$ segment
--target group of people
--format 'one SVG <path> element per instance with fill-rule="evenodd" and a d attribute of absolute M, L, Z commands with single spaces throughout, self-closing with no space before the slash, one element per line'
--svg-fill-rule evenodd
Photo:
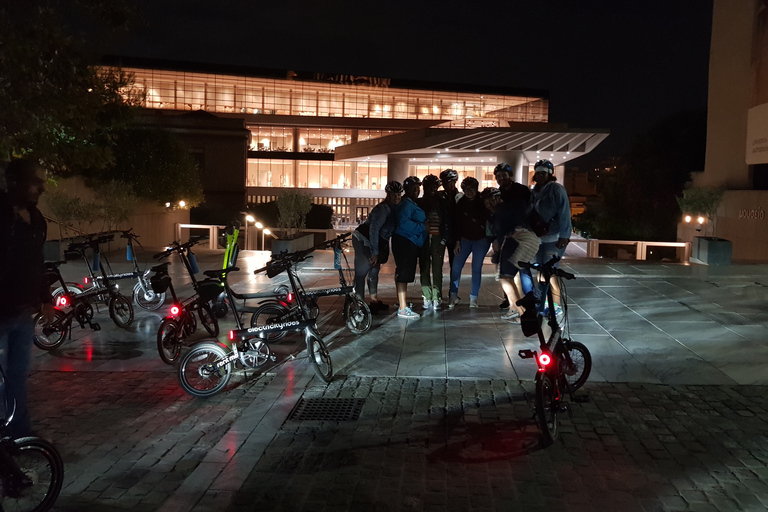
<path fill-rule="evenodd" d="M 407 301 L 407 284 L 414 282 L 418 266 L 424 311 L 443 308 L 443 265 L 446 251 L 450 269 L 447 308 L 452 309 L 460 303 L 459 290 L 462 270 L 472 254 L 472 266 L 469 307 L 477 309 L 484 259 L 491 249 L 493 262 L 498 264 L 498 277 L 505 296 L 499 308 L 505 311 L 501 319 L 518 322 L 523 310 L 515 303 L 528 292 L 545 293 L 536 286 L 529 270 L 519 268 L 519 261 L 545 263 L 555 256 L 561 257 L 570 241 L 572 228 L 569 201 L 565 188 L 556 181 L 553 164 L 546 159 L 535 163 L 532 189 L 514 181 L 514 170 L 507 164 L 501 163 L 493 170 L 498 187 L 488 187 L 480 191 L 478 182 L 473 176 L 463 179 L 458 190 L 458 172 L 447 168 L 438 176 L 428 175 L 422 180 L 414 176 L 407 177 L 402 184 L 393 180 L 386 185 L 387 197 L 372 210 L 369 216 L 355 231 L 353 238 L 355 253 L 355 291 L 363 298 L 367 281 L 372 312 L 384 312 L 390 307 L 378 297 L 378 278 L 380 266 L 388 260 L 390 248 L 395 261 L 395 278 L 398 310 L 397 315 L 402 318 L 420 318 Z"/>

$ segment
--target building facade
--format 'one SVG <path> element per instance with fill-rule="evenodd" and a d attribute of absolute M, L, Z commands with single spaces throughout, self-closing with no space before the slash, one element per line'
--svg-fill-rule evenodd
<path fill-rule="evenodd" d="M 390 80 L 382 78 L 255 69 L 121 58 L 108 60 L 107 65 L 119 65 L 134 76 L 134 85 L 145 97 L 145 121 L 148 125 L 167 126 L 184 136 L 201 165 L 207 204 L 258 203 L 274 200 L 283 188 L 307 189 L 316 203 L 332 205 L 339 223 L 354 223 L 366 217 L 371 208 L 383 198 L 387 180 L 401 180 L 410 175 L 424 177 L 449 167 L 457 170 L 461 178 L 473 176 L 484 186 L 494 185 L 493 169 L 500 161 L 514 165 L 517 180 L 528 184 L 531 165 L 539 158 L 552 159 L 561 175 L 565 164 L 590 151 L 608 135 L 606 131 L 571 130 L 549 124 L 549 100 L 543 91 Z"/>

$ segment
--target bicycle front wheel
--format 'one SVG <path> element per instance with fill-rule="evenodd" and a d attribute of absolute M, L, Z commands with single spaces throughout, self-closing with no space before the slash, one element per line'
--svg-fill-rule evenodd
<path fill-rule="evenodd" d="M 152 311 L 159 309 L 164 304 L 166 297 L 165 292 L 161 293 L 155 293 L 150 286 L 143 287 L 141 283 L 137 283 L 133 289 L 133 299 L 135 304 L 145 310 Z"/>
<path fill-rule="evenodd" d="M 161 323 L 157 335 L 157 346 L 160 357 L 164 363 L 171 365 L 177 360 L 181 352 L 182 342 L 181 334 L 178 322 L 171 318 L 166 318 Z"/>
<path fill-rule="evenodd" d="M 360 335 L 370 330 L 372 323 L 372 315 L 369 307 L 360 297 L 355 294 L 351 294 L 346 297 L 344 309 L 344 316 L 347 327 L 355 334 Z"/>
<path fill-rule="evenodd" d="M 565 342 L 565 347 L 567 351 L 568 357 L 563 357 L 564 360 L 560 363 L 562 367 L 563 374 L 573 393 L 585 384 L 591 372 L 592 361 L 590 352 L 585 345 L 579 342 Z"/>
<path fill-rule="evenodd" d="M 306 340 L 308 356 L 318 377 L 327 383 L 332 382 L 333 374 L 332 362 L 327 348 L 319 334 L 312 329 L 307 329 L 305 336 Z"/>
<path fill-rule="evenodd" d="M 64 469 L 62 459 L 56 448 L 49 442 L 41 438 L 33 437 L 25 437 L 14 440 L 13 451 L 10 455 L 19 468 L 33 485 L 14 489 L 12 480 L 5 477 L 2 481 L 2 488 L 0 492 L 0 507 L 5 511 L 45 512 L 51 509 L 59 495 L 63 483 Z"/>
<path fill-rule="evenodd" d="M 52 350 L 60 346 L 64 341 L 67 333 L 66 314 L 57 308 L 54 312 L 54 320 L 50 325 L 46 326 L 45 321 L 42 314 L 38 314 L 35 318 L 34 327 L 33 341 L 36 346 L 43 350 Z"/>
<path fill-rule="evenodd" d="M 553 443 L 558 437 L 558 431 L 557 410 L 558 406 L 554 384 L 548 375 L 541 373 L 537 374 L 535 396 L 536 417 L 538 424 L 543 436 L 543 445 L 547 446 Z"/>
<path fill-rule="evenodd" d="M 218 321 L 209 304 L 205 303 L 199 305 L 198 313 L 202 324 L 205 329 L 210 335 L 215 337 L 218 336 L 220 331 Z"/>
<path fill-rule="evenodd" d="M 134 316 L 132 304 L 128 298 L 118 294 L 111 297 L 108 307 L 111 319 L 112 319 L 116 326 L 125 329 L 132 323 Z"/>
<path fill-rule="evenodd" d="M 205 342 L 195 345 L 181 360 L 178 370 L 178 377 L 181 385 L 185 392 L 197 397 L 208 397 L 216 394 L 225 388 L 231 376 L 231 363 L 221 364 L 221 361 L 229 355 L 227 349 L 216 343 L 210 342 Z"/>

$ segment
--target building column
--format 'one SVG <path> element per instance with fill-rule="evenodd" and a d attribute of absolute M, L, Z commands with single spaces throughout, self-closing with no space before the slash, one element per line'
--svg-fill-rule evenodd
<path fill-rule="evenodd" d="M 409 165 L 409 158 L 395 157 L 388 155 L 387 160 L 387 177 L 388 181 L 398 181 L 402 183 L 406 177 L 410 176 Z"/>

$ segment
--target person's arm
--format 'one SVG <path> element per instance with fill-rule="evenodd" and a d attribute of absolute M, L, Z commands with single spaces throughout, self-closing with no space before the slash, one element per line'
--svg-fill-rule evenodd
<path fill-rule="evenodd" d="M 559 229 L 557 247 L 562 249 L 569 244 L 572 231 L 572 225 L 570 205 L 568 195 L 564 187 L 560 186 L 558 188 L 558 217 Z"/>
<path fill-rule="evenodd" d="M 381 229 L 389 213 L 389 208 L 379 203 L 371 212 L 369 224 L 370 222 L 369 240 L 371 248 L 371 254 L 374 256 L 378 255 L 378 247 Z"/>

